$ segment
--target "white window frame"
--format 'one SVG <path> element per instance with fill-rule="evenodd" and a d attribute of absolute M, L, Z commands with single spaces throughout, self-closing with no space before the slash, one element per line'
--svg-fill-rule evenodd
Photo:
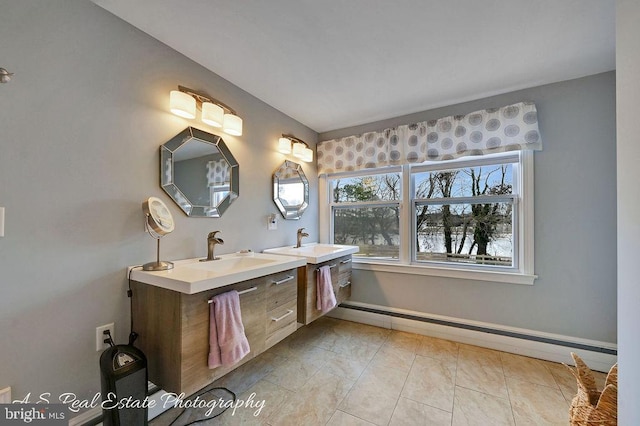
<path fill-rule="evenodd" d="M 405 245 L 406 233 L 403 229 L 404 209 L 403 205 L 406 194 L 405 195 L 404 168 L 398 166 L 388 167 L 376 169 L 366 169 L 355 172 L 351 172 L 332 174 L 330 178 L 332 180 L 344 177 L 348 178 L 398 173 L 401 180 L 401 188 L 402 192 L 399 200 L 391 200 L 369 201 L 338 203 L 333 202 L 330 186 L 326 204 L 329 210 L 329 241 L 334 242 L 334 216 L 332 213 L 334 207 L 339 208 L 350 208 L 359 207 L 364 208 L 387 207 L 398 207 L 400 212 L 399 235 L 400 242 L 399 243 L 400 250 L 399 259 L 402 259 L 402 249 Z M 385 262 L 383 259 L 369 258 L 372 263 Z M 386 260 L 386 262 L 399 262 L 396 260 Z"/>
<path fill-rule="evenodd" d="M 464 158 L 443 162 L 431 162 L 427 168 L 436 164 L 439 169 L 466 167 L 481 164 L 491 164 L 491 159 L 517 156 L 519 160 L 514 166 L 514 178 L 519 188 L 519 195 L 513 202 L 518 204 L 514 220 L 517 231 L 515 237 L 514 257 L 518 267 L 510 268 L 479 268 L 467 265 L 439 263 L 411 262 L 413 240 L 409 245 L 406 238 L 414 239 L 414 224 L 415 220 L 413 210 L 415 204 L 412 199 L 411 173 L 425 168 L 424 164 L 376 169 L 369 169 L 321 176 L 319 180 L 320 215 L 320 242 L 333 243 L 333 218 L 330 180 L 340 177 L 354 177 L 382 173 L 387 173 L 400 170 L 402 182 L 402 198 L 400 202 L 400 251 L 398 260 L 385 260 L 353 257 L 353 269 L 451 278 L 516 284 L 531 285 L 537 277 L 534 273 L 534 190 L 533 151 L 518 151 L 475 157 Z"/>

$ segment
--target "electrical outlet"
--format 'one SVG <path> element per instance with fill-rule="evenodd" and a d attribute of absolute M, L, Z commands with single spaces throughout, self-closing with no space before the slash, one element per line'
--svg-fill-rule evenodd
<path fill-rule="evenodd" d="M 104 334 L 104 331 L 109 330 L 114 343 L 116 339 L 115 330 L 115 323 L 110 323 L 96 328 L 96 351 L 103 351 L 111 346 L 103 341 L 109 336 Z"/>

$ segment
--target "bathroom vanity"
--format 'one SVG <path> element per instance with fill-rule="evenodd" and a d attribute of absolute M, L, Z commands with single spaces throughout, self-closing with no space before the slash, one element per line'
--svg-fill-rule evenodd
<path fill-rule="evenodd" d="M 346 300 L 351 296 L 351 264 L 352 256 L 351 254 L 317 264 L 308 264 L 298 269 L 298 322 L 306 325 L 325 314 L 317 309 L 317 275 L 320 267 L 327 266 L 331 267 L 331 279 L 336 300 L 337 305 Z"/>
<path fill-rule="evenodd" d="M 331 271 L 331 279 L 336 299 L 337 305 L 351 297 L 352 254 L 359 252 L 359 247 L 346 245 L 310 243 L 297 247 L 288 246 L 264 250 L 264 253 L 292 256 L 297 256 L 305 260 L 306 264 L 298 268 L 298 322 L 307 325 L 324 314 L 316 308 L 317 298 L 317 275 L 320 267 L 329 266 Z"/>
<path fill-rule="evenodd" d="M 262 254 L 256 254 L 250 257 L 242 257 L 235 255 L 223 255 L 219 261 L 201 262 L 196 259 L 175 262 L 175 267 L 172 271 L 152 272 L 133 270 L 131 276 L 133 330 L 140 334 L 136 344 L 148 357 L 149 380 L 169 392 L 192 394 L 268 349 L 296 330 L 298 298 L 298 267 L 306 265 L 304 259 Z M 209 369 L 207 364 L 209 348 L 209 300 L 216 295 L 232 290 L 238 290 L 243 323 L 251 352 L 234 366 Z"/>

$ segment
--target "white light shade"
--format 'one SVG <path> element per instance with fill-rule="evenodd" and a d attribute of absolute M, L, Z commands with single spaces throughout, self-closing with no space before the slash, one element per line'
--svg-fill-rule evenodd
<path fill-rule="evenodd" d="M 302 159 L 303 155 L 304 155 L 304 151 L 306 147 L 303 143 L 295 142 L 293 145 L 293 155 L 298 158 Z"/>
<path fill-rule="evenodd" d="M 172 113 L 181 117 L 190 119 L 194 119 L 196 115 L 196 100 L 191 96 L 183 92 L 174 90 L 170 92 L 170 109 Z"/>
<path fill-rule="evenodd" d="M 243 122 L 241 118 L 232 114 L 228 113 L 224 114 L 223 121 L 223 131 L 231 135 L 237 136 L 241 136 L 242 132 Z"/>
<path fill-rule="evenodd" d="M 291 152 L 291 140 L 287 138 L 283 137 L 279 139 L 278 146 L 278 151 L 284 154 L 290 154 Z"/>
<path fill-rule="evenodd" d="M 309 148 L 305 148 L 303 151 L 303 153 L 301 159 L 306 162 L 312 162 L 313 160 L 313 150 L 312 150 Z"/>
<path fill-rule="evenodd" d="M 211 126 L 216 127 L 222 127 L 223 123 L 224 112 L 223 108 L 218 105 L 208 102 L 204 102 L 202 105 L 202 115 L 201 120 L 205 123 Z"/>

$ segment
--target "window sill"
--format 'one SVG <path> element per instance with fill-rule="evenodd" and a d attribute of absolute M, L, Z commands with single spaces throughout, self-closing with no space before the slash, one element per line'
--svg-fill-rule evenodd
<path fill-rule="evenodd" d="M 374 262 L 361 259 L 353 258 L 352 265 L 353 269 L 404 274 L 430 276 L 493 282 L 524 285 L 533 285 L 537 275 L 495 271 L 475 271 L 441 267 L 414 265 L 391 263 L 385 263 L 378 261 Z"/>

